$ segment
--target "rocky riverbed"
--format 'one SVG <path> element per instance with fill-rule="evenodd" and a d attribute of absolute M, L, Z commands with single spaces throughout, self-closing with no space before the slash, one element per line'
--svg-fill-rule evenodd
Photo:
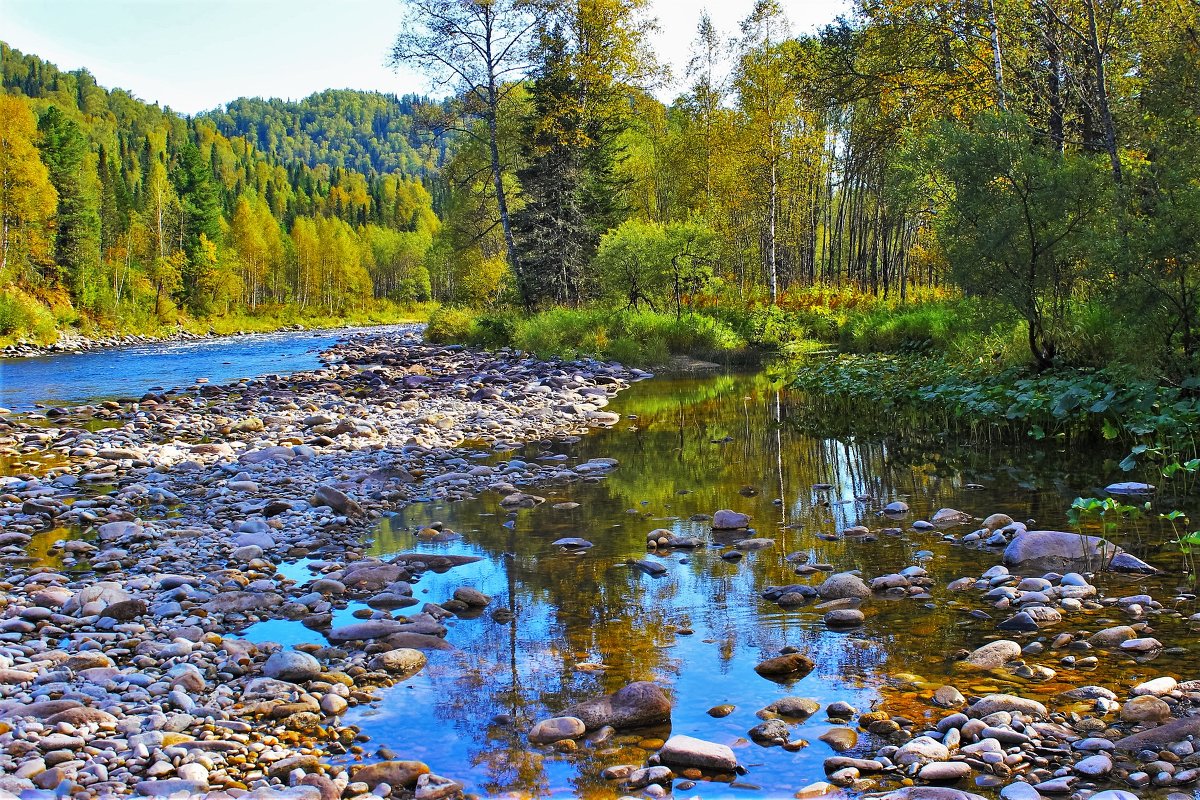
<path fill-rule="evenodd" d="M 326 766 L 329 756 L 363 751 L 355 730 L 338 724 L 346 708 L 374 700 L 373 691 L 423 667 L 423 650 L 446 647 L 444 618 L 486 608 L 491 599 L 467 586 L 416 611 L 412 585 L 427 571 L 453 569 L 462 559 L 403 554 L 384 562 L 361 555 L 372 520 L 418 496 L 461 497 L 482 491 L 500 492 L 512 507 L 541 502 L 521 487 L 570 473 L 584 479 L 612 468 L 606 461 L 568 467 L 510 460 L 497 470 L 476 457 L 545 437 L 574 437 L 619 418 L 603 409 L 611 396 L 644 374 L 597 362 L 548 363 L 506 352 L 487 354 L 426 346 L 412 334 L 355 337 L 327 353 L 328 366 L 318 371 L 179 391 L 6 419 L 0 429 L 0 449 L 11 463 L 54 464 L 33 474 L 9 475 L 0 486 L 0 557 L 5 569 L 0 606 L 0 797 L 145 795 L 154 796 L 354 797 L 415 788 L 421 797 L 442 797 L 458 788 L 415 763 L 396 761 L 348 770 Z M 255 645 L 233 635 L 255 621 L 272 618 L 296 619 L 327 634 L 330 646 L 288 649 Z M 374 610 L 357 622 L 332 628 L 332 610 L 358 599 Z M 48 554 L 59 566 L 48 566 L 29 554 L 30 544 L 48 530 L 63 534 Z M 303 558 L 317 575 L 301 584 L 284 577 L 277 565 Z"/>
<path fill-rule="evenodd" d="M 329 351 L 321 371 L 258 379 L 6 418 L 0 427 L 0 455 L 14 466 L 0 488 L 0 797 L 182 796 L 296 798 L 452 797 L 470 764 L 381 747 L 348 721 L 386 697 L 451 653 L 470 626 L 505 626 L 522 611 L 465 578 L 476 555 L 404 551 L 380 559 L 367 554 L 375 523 L 418 499 L 467 506 L 482 494 L 514 521 L 522 514 L 571 514 L 574 503 L 555 501 L 556 485 L 605 485 L 623 470 L 613 458 L 556 456 L 590 430 L 620 423 L 607 401 L 645 374 L 595 362 L 562 363 L 425 345 L 413 334 L 356 336 Z M 477 711 L 472 730 L 510 738 L 532 759 L 571 760 L 610 796 L 787 796 L 930 800 L 1191 797 L 1200 769 L 1200 685 L 1180 669 L 1196 597 L 1153 574 L 1155 568 L 1099 538 L 1039 528 L 1001 512 L 977 516 L 946 508 L 918 518 L 905 503 L 862 497 L 858 522 L 802 531 L 719 506 L 663 529 L 632 509 L 625 514 L 646 552 L 618 569 L 646 594 L 693 567 L 737 581 L 768 560 L 790 579 L 751 590 L 787 618 L 811 618 L 847 651 L 869 647 L 878 618 L 961 619 L 986 640 L 869 676 L 881 689 L 877 704 L 833 697 L 812 682 L 829 675 L 831 651 L 801 644 L 765 652 L 746 679 L 773 689 L 765 703 L 758 688 L 729 680 L 710 686 L 706 729 L 669 680 L 625 679 L 585 699 L 546 697 L 538 718 Z M 578 585 L 607 534 L 584 524 L 550 543 Z M 257 624 L 293 624 L 318 633 L 319 643 L 285 646 L 239 635 Z M 460 535 L 436 520 L 411 531 L 410 542 L 452 542 Z M 815 520 L 827 519 L 833 485 L 804 486 Z M 775 752 L 805 758 L 816 750 L 824 779 L 779 764 Z M 929 550 L 887 547 L 901 540 L 962 553 L 953 572 Z M 757 491 L 745 487 L 708 500 L 741 508 Z M 663 619 L 653 627 L 686 640 L 694 631 Z M 577 658 L 574 671 L 601 674 L 615 667 Z M 730 437 L 704 431 L 704 448 L 720 448 Z M 642 650 L 659 645 L 623 638 L 620 647 Z M 723 723 L 752 718 L 734 734 Z"/>

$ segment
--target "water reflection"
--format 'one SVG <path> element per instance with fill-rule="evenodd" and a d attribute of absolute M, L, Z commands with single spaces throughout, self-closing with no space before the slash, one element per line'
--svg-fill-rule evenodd
<path fill-rule="evenodd" d="M 757 710 L 790 693 L 920 719 L 934 716 L 927 698 L 942 683 L 953 682 L 967 693 L 1006 690 L 1043 698 L 1079 682 L 1133 681 L 1166 673 L 1186 678 L 1196 637 L 1179 621 L 1156 622 L 1161 640 L 1185 645 L 1147 666 L 1113 655 L 1098 674 L 1066 670 L 1050 650 L 1039 662 L 1059 670 L 1057 679 L 1038 684 L 1007 677 L 956 675 L 950 654 L 996 637 L 995 621 L 968 613 L 983 607 L 976 595 L 948 597 L 940 588 L 958 575 L 977 574 L 998 561 L 997 555 L 946 545 L 940 533 L 913 531 L 907 523 L 950 506 L 981 516 L 998 510 L 1056 527 L 1072 496 L 1103 483 L 1104 456 L 1014 449 L 989 441 L 913 435 L 816 436 L 804 399 L 781 391 L 762 375 L 642 382 L 620 398 L 613 408 L 632 418 L 570 446 L 545 441 L 505 456 L 527 459 L 562 453 L 573 463 L 600 456 L 618 458 L 621 466 L 602 480 L 581 480 L 538 490 L 548 501 L 537 508 L 508 513 L 493 494 L 469 502 L 416 504 L 381 527 L 372 545 L 375 555 L 421 550 L 485 556 L 483 561 L 420 580 L 418 598 L 443 602 L 461 585 L 482 589 L 513 615 L 454 620 L 447 638 L 458 650 L 432 653 L 425 672 L 388 692 L 378 708 L 357 711 L 351 720 L 402 757 L 418 758 L 487 795 L 616 797 L 621 792 L 598 776 L 604 765 L 642 762 L 668 731 L 642 732 L 571 752 L 540 752 L 523 736 L 533 722 L 575 702 L 644 679 L 666 686 L 675 700 L 672 730 L 732 745 L 750 771 L 745 780 L 778 797 L 824 777 L 822 762 L 832 751 L 816 739 L 832 725 L 819 713 L 791 734 L 814 743 L 796 753 L 747 743 Z M 868 600 L 865 625 L 848 633 L 828 630 L 813 605 L 786 610 L 759 597 L 765 586 L 823 580 L 794 574 L 795 552 L 810 563 L 860 570 L 869 578 L 920 563 L 935 577 L 932 599 Z M 728 507 L 752 515 L 758 535 L 776 543 L 736 561 L 722 560 L 723 547 L 645 554 L 646 532 L 663 526 L 678 535 L 713 539 L 708 523 L 691 517 Z M 753 666 L 786 646 L 795 646 L 816 660 L 816 670 L 793 686 L 777 685 L 754 674 Z M 882 505 L 900 498 L 912 505 L 901 536 L 881 532 L 895 523 L 879 516 Z M 423 543 L 414 532 L 439 521 L 464 537 L 448 543 Z M 645 556 L 667 567 L 659 579 L 631 569 L 627 562 Z M 582 553 L 565 553 L 551 543 L 569 535 L 596 545 Z M 1110 578 L 1112 593 L 1138 592 L 1145 579 Z M 689 795 L 728 796 L 730 786 L 701 783 Z M 1068 630 L 1104 625 L 1096 614 L 1071 619 Z M 1166 599 L 1179 581 L 1170 573 L 1153 583 Z M 705 711 L 725 702 L 737 706 L 732 715 L 714 720 Z M 875 537 L 843 537 L 855 524 L 871 527 Z M 1145 555 L 1172 569 L 1178 559 L 1152 550 Z M 580 504 L 573 511 L 552 508 L 566 500 Z"/>

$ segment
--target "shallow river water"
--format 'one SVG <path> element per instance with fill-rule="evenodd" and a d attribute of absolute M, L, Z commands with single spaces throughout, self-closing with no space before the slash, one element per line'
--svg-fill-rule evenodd
<path fill-rule="evenodd" d="M 758 710 L 786 694 L 849 702 L 861 711 L 873 707 L 918 721 L 944 716 L 928 702 L 935 688 L 950 682 L 968 695 L 1005 691 L 1045 700 L 1070 687 L 1094 683 L 1126 687 L 1161 674 L 1194 679 L 1198 638 L 1182 620 L 1199 609 L 1181 594 L 1192 589 L 1175 554 L 1160 547 L 1165 533 L 1151 526 L 1118 536 L 1123 544 L 1168 571 L 1152 579 L 1113 576 L 1096 579 L 1109 595 L 1135 594 L 1146 588 L 1167 604 L 1176 596 L 1183 617 L 1154 623 L 1167 651 L 1147 664 L 1119 654 L 1102 655 L 1099 670 L 1083 672 L 1061 666 L 1062 649 L 1028 660 L 1058 670 L 1057 678 L 1043 683 L 956 674 L 951 654 L 999 638 L 1051 640 L 1056 633 L 1123 623 L 1116 611 L 1082 613 L 1042 634 L 1003 636 L 994 626 L 1007 615 L 988 607 L 977 591 L 951 595 L 942 588 L 956 577 L 979 574 L 1000 561 L 999 553 L 948 544 L 941 533 L 913 531 L 911 523 L 947 506 L 981 517 L 996 511 L 1060 530 L 1072 497 L 1091 494 L 1114 478 L 1111 461 L 1049 443 L 1032 450 L 933 438 L 815 436 L 804 398 L 778 389 L 764 374 L 659 379 L 638 383 L 609 407 L 627 417 L 617 426 L 571 443 L 541 443 L 487 460 L 564 458 L 571 464 L 595 457 L 617 458 L 621 465 L 605 478 L 534 489 L 548 501 L 537 508 L 508 513 L 495 494 L 460 503 L 421 502 L 390 518 L 375 531 L 369 552 L 380 556 L 417 550 L 482 556 L 482 561 L 438 575 L 429 572 L 415 587 L 418 600 L 446 601 L 458 586 L 478 587 L 516 615 L 509 623 L 488 616 L 450 621 L 451 652 L 431 652 L 428 668 L 347 717 L 371 736 L 370 753 L 383 746 L 401 758 L 416 758 L 484 795 L 617 797 L 617 786 L 598 777 L 608 764 L 641 764 L 670 732 L 731 744 L 748 771 L 735 785 L 701 783 L 681 796 L 787 797 L 824 776 L 822 761 L 834 752 L 817 738 L 832 726 L 821 711 L 792 732 L 812 744 L 794 753 L 746 741 Z M 533 749 L 525 735 L 534 721 L 635 680 L 654 680 L 668 689 L 675 703 L 671 727 L 565 753 Z M 865 626 L 844 633 L 827 629 L 815 604 L 788 610 L 759 597 L 766 586 L 823 580 L 793 573 L 800 561 L 862 571 L 866 579 L 920 564 L 935 580 L 931 599 L 867 600 Z M 706 522 L 688 519 L 723 507 L 750 513 L 758 536 L 774 538 L 775 545 L 731 562 Z M 646 555 L 646 533 L 662 527 L 711 542 L 706 548 L 649 555 L 667 568 L 664 577 L 652 577 L 625 564 Z M 813 657 L 816 670 L 786 686 L 759 677 L 752 668 L 789 645 Z M 324 644 L 322 635 L 295 623 L 275 620 L 245 631 L 250 639 Z M 449 543 L 424 543 L 415 532 L 438 521 L 462 536 Z M 908 501 L 913 513 L 898 522 L 880 517 L 879 509 L 891 500 Z M 551 544 L 562 537 L 583 537 L 595 546 L 576 555 Z M 843 529 L 864 524 L 877 535 L 866 540 L 841 537 Z M 737 708 L 719 720 L 705 712 L 724 703 Z M 352 619 L 353 607 L 340 611 L 335 624 Z M 551 507 L 567 501 L 580 504 L 571 511 Z M 304 564 L 287 567 L 303 580 Z"/>
<path fill-rule="evenodd" d="M 148 391 L 187 387 L 200 378 L 217 385 L 268 374 L 287 374 L 320 366 L 319 353 L 356 329 L 297 331 L 292 331 L 118 347 L 80 353 L 26 358 L 0 359 L 0 406 L 15 411 L 29 411 L 38 404 L 57 405 L 126 396 L 139 396 Z"/>

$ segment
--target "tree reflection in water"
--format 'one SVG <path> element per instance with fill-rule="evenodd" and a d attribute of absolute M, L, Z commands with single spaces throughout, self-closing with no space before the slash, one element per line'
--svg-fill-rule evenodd
<path fill-rule="evenodd" d="M 979 598 L 946 596 L 939 588 L 960 575 L 981 573 L 997 556 L 946 544 L 939 532 L 913 532 L 908 523 L 945 506 L 983 516 L 996 510 L 1061 525 L 1065 498 L 1100 483 L 1101 458 L 928 433 L 921 425 L 893 431 L 879 421 L 861 420 L 865 434 L 855 434 L 855 420 L 832 419 L 807 398 L 781 391 L 764 374 L 644 381 L 619 398 L 611 408 L 636 417 L 573 444 L 543 442 L 493 460 L 566 452 L 574 460 L 612 456 L 621 464 L 606 477 L 539 488 L 547 503 L 515 513 L 511 527 L 495 493 L 468 502 L 415 504 L 380 528 L 372 545 L 376 555 L 421 548 L 484 556 L 484 562 L 421 579 L 418 596 L 440 602 L 464 584 L 484 590 L 515 615 L 499 623 L 489 616 L 453 622 L 447 638 L 458 651 L 432 654 L 426 672 L 389 692 L 380 709 L 351 716 L 376 741 L 489 795 L 513 792 L 523 796 L 617 796 L 616 788 L 598 778 L 604 765 L 642 762 L 655 744 L 637 735 L 567 753 L 532 748 L 524 736 L 533 722 L 577 702 L 643 679 L 658 682 L 674 695 L 673 730 L 735 745 L 754 782 L 775 795 L 823 778 L 824 744 L 793 753 L 743 743 L 756 711 L 786 693 L 880 708 L 919 719 L 929 714 L 928 695 L 950 678 L 967 690 L 1009 687 L 1003 680 L 954 677 L 947 655 L 995 636 L 994 622 L 969 616 Z M 867 578 L 923 564 L 937 580 L 933 600 L 868 600 L 866 625 L 848 633 L 828 631 L 813 606 L 786 610 L 759 597 L 766 586 L 823 580 L 794 574 L 796 560 L 862 571 Z M 751 513 L 759 536 L 775 539 L 775 545 L 730 563 L 717 547 L 649 555 L 667 565 L 667 576 L 653 579 L 625 564 L 646 556 L 646 532 L 659 527 L 711 541 L 707 521 L 690 519 L 721 507 Z M 755 675 L 753 665 L 791 644 L 816 660 L 816 671 L 790 688 Z M 460 542 L 419 545 L 411 532 L 438 519 L 464 536 Z M 884 503 L 905 498 L 913 513 L 897 524 L 878 515 Z M 581 554 L 562 553 L 550 543 L 565 536 L 583 537 L 596 545 Z M 814 740 L 829 726 L 820 713 L 794 730 L 793 737 Z M 1024 694 L 1061 691 L 1061 682 L 1015 686 Z M 712 719 L 704 711 L 721 702 L 738 706 L 728 718 Z M 852 525 L 867 525 L 876 535 L 865 540 L 840 535 Z M 550 507 L 568 499 L 581 505 L 568 511 Z M 881 532 L 898 524 L 902 536 Z M 1115 665 L 1132 675 L 1142 667 Z M 1159 660 L 1156 675 L 1171 666 Z"/>

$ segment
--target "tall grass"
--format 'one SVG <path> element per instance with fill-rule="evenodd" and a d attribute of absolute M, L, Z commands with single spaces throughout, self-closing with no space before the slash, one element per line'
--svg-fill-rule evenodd
<path fill-rule="evenodd" d="M 454 342 L 487 347 L 513 347 L 539 356 L 568 358 L 592 356 L 638 366 L 658 366 L 679 355 L 710 359 L 723 357 L 746 347 L 745 339 L 720 320 L 704 314 L 685 313 L 678 316 L 647 311 L 557 308 L 527 316 L 511 312 L 476 313 L 459 308 L 442 308 L 431 315 L 425 336 L 432 342 Z"/>

